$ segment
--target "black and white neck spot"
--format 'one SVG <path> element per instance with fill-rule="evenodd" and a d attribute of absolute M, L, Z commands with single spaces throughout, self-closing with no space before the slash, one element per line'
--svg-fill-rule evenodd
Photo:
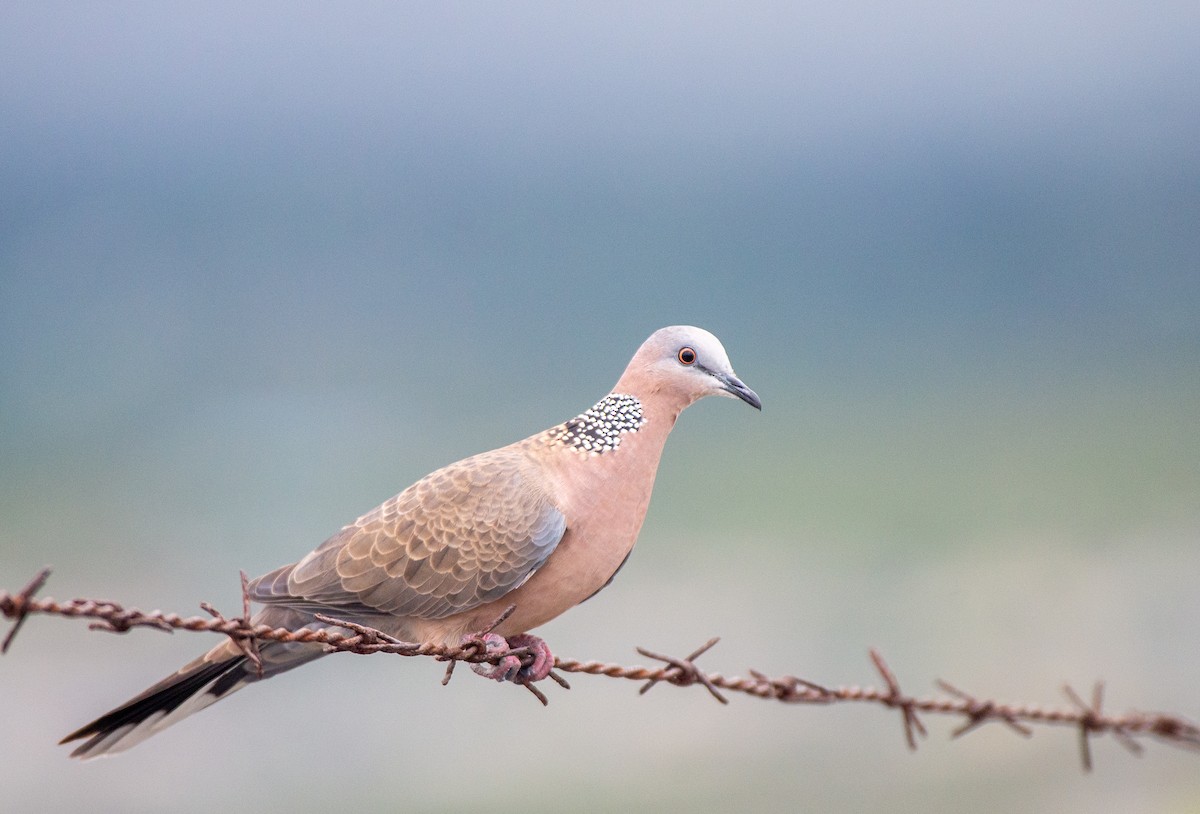
<path fill-rule="evenodd" d="M 638 399 L 631 395 L 614 393 L 607 396 L 583 413 L 548 431 L 550 444 L 565 446 L 581 454 L 596 455 L 616 450 L 620 445 L 623 434 L 637 432 L 645 423 L 642 405 Z"/>

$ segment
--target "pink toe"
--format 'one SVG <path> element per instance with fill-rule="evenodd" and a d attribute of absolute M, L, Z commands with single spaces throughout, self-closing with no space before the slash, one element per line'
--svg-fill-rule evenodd
<path fill-rule="evenodd" d="M 508 645 L 513 648 L 529 648 L 533 655 L 533 661 L 527 666 L 522 668 L 513 680 L 519 683 L 529 683 L 543 680 L 548 676 L 554 665 L 554 657 L 545 641 L 539 637 L 529 634 L 520 634 L 508 638 Z"/>
<path fill-rule="evenodd" d="M 517 656 L 507 655 L 494 664 L 488 662 L 472 663 L 471 668 L 476 674 L 498 681 L 508 681 L 515 680 L 521 669 L 521 661 Z M 493 633 L 489 633 L 482 636 L 475 634 L 463 636 L 461 640 L 462 644 L 482 643 L 487 655 L 497 655 L 508 652 L 510 645 L 503 637 Z"/>

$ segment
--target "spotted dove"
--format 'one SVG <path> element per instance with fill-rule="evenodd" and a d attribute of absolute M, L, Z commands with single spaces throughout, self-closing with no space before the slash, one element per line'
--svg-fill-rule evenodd
<path fill-rule="evenodd" d="M 249 598 L 264 605 L 252 623 L 291 628 L 327 626 L 312 616 L 315 612 L 368 625 L 404 641 L 453 645 L 474 639 L 498 656 L 498 664 L 474 665 L 478 673 L 501 680 L 536 681 L 547 676 L 554 659 L 542 640 L 526 633 L 595 594 L 610 582 L 632 549 L 645 516 L 664 443 L 681 411 L 705 395 L 734 396 L 761 410 L 759 397 L 736 377 L 720 341 L 708 331 L 678 325 L 656 331 L 641 345 L 611 393 L 576 417 L 516 443 L 459 461 L 433 472 L 339 531 L 302 559 L 251 581 Z M 71 756 L 89 758 L 122 751 L 249 683 L 292 669 L 325 654 L 322 645 L 272 642 L 259 644 L 262 673 L 232 641 L 226 641 L 128 702 L 65 737 L 63 743 L 86 738 Z M 536 654 L 529 666 L 504 652 L 520 645 Z M 511 605 L 516 609 L 494 629 L 480 634 Z"/>

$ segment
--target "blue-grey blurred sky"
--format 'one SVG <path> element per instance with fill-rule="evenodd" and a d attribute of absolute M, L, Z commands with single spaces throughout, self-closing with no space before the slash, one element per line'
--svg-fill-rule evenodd
<path fill-rule="evenodd" d="M 861 651 L 892 636 L 918 676 L 971 664 L 980 629 L 1004 629 L 1030 573 L 1049 575 L 1027 633 L 992 655 L 1006 667 L 1040 649 L 1033 689 L 1136 667 L 1124 690 L 1134 703 L 1180 706 L 1168 687 L 1194 686 L 1198 651 L 1149 677 L 1200 616 L 1194 589 L 1200 492 L 1200 12 L 1196 3 L 500 4 L 20 3 L 0 14 L 0 583 L 13 589 L 44 561 L 58 566 L 51 593 L 92 593 L 183 610 L 199 599 L 231 599 L 229 575 L 295 560 L 336 527 L 441 463 L 521 437 L 582 410 L 607 390 L 640 340 L 660 325 L 687 321 L 714 330 L 766 405 L 761 417 L 725 404 L 697 406 L 673 439 L 628 588 L 558 627 L 562 651 L 582 657 L 610 614 L 626 613 L 610 641 L 648 643 L 663 628 L 703 641 L 724 616 L 693 630 L 685 620 L 733 572 L 729 609 L 763 602 L 758 574 L 818 571 L 779 586 L 781 607 L 746 608 L 742 639 L 757 645 L 807 592 L 838 584 L 831 604 L 857 609 L 810 618 L 807 634 L 834 643 L 816 680 L 867 680 Z M 131 664 L 125 688 L 107 686 L 102 642 L 88 661 L 97 676 L 62 715 L 49 696 L 22 701 L 22 737 L 48 744 L 21 775 L 31 795 L 41 773 L 66 773 L 51 740 L 174 664 Z M 1195 765 L 1155 752 L 1147 757 L 1163 774 L 1083 788 L 1010 766 L 1035 808 L 1073 798 L 1081 811 L 1121 786 L 1132 810 L 1196 798 Z M 924 806 L 940 807 L 950 750 L 915 765 L 902 753 L 878 799 L 850 780 L 820 792 L 826 806 L 860 808 L 906 787 Z M 85 669 L 48 648 L 38 657 L 31 628 L 0 675 L 39 688 L 38 668 Z M 145 808 L 183 808 L 187 777 L 165 737 L 158 759 L 181 775 Z M 670 758 L 611 768 L 635 791 L 669 773 Z M 763 735 L 732 728 L 712 752 L 740 743 L 754 766 Z M 1084 598 L 1136 571 L 1123 601 L 1091 607 Z M 769 809 L 785 798 L 786 780 L 753 778 Z M 810 736 L 814 749 L 851 750 L 835 726 Z M 108 774 L 103 799 L 128 810 L 131 792 Z M 959 594 L 980 573 L 1010 574 L 1010 582 Z M 613 693 L 603 707 L 644 711 L 650 702 Z M 921 630 L 921 614 L 963 621 L 957 629 Z M 886 586 L 920 604 L 874 607 Z M 1027 688 L 981 666 L 996 693 Z M 593 790 L 598 779 L 578 767 L 562 783 Z M 679 591 L 667 620 L 645 600 Z M 960 772 L 986 773 L 985 754 L 965 754 Z M 1077 616 L 1042 629 L 1070 596 Z M 698 799 L 682 789 L 669 799 L 694 810 Z M 631 806 L 628 789 L 598 803 Z M 868 754 L 900 749 L 882 736 Z M 736 798 L 741 780 L 714 781 Z M 494 697 L 467 685 L 455 697 Z"/>

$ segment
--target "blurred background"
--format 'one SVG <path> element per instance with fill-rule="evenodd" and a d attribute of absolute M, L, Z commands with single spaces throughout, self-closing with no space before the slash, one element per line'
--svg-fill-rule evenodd
<path fill-rule="evenodd" d="M 7 3 L 0 26 L 0 587 L 15 591 L 44 563 L 56 569 L 43 595 L 95 597 L 192 614 L 201 599 L 239 611 L 238 568 L 254 575 L 298 558 L 339 527 L 437 466 L 571 418 L 607 392 L 644 336 L 662 325 L 691 322 L 716 332 L 765 410 L 709 399 L 680 419 L 636 554 L 608 591 L 540 631 L 561 656 L 639 663 L 635 644 L 682 656 L 714 634 L 725 638 L 701 663 L 731 675 L 750 667 L 830 684 L 877 683 L 866 649 L 880 647 L 908 690 L 925 695 L 940 676 L 983 697 L 1065 707 L 1060 686 L 1106 679 L 1108 709 L 1144 708 L 1200 717 L 1200 73 L 1200 5 L 1185 3 L 1014 3 L 330 4 Z M 34 618 L 0 664 L 0 788 L 11 811 L 410 810 L 659 810 L 1198 811 L 1200 757 L 1154 744 L 1137 760 L 1109 739 L 1095 743 L 1095 773 L 1082 775 L 1073 731 L 1042 729 L 1028 742 L 997 726 L 951 743 L 952 720 L 934 720 L 919 752 L 906 751 L 898 717 L 874 708 L 791 708 L 740 697 L 721 708 L 700 688 L 636 695 L 636 684 L 579 676 L 543 710 L 523 692 L 462 673 L 445 689 L 435 662 L 339 656 L 250 689 L 115 759 L 77 765 L 54 741 L 216 643 L 215 636 L 90 633 L 82 623 Z"/>

